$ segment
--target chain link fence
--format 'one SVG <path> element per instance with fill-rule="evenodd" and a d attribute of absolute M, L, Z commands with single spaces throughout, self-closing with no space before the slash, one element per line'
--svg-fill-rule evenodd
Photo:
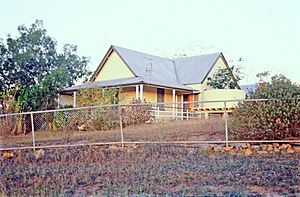
<path fill-rule="evenodd" d="M 110 105 L 41 111 L 13 114 L 0 115 L 0 132 L 1 136 L 0 145 L 0 149 L 7 149 L 52 147 L 56 147 L 105 144 L 119 144 L 122 146 L 132 143 L 220 143 L 226 144 L 240 141 L 245 139 L 234 138 L 231 131 L 236 131 L 232 128 L 237 127 L 231 120 L 231 114 L 243 103 L 248 103 L 255 107 L 255 103 L 261 102 L 268 104 L 269 100 L 226 100 L 224 101 L 190 102 L 166 103 L 145 103 Z M 295 117 L 300 120 L 300 112 L 295 110 Z M 281 109 L 277 114 L 284 113 L 284 109 Z M 246 139 L 254 141 L 257 139 Z M 240 117 L 233 116 L 235 119 Z M 241 129 L 243 125 L 239 125 Z"/>

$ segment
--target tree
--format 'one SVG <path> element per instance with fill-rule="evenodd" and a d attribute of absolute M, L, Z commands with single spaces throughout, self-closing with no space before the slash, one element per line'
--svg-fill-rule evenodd
<path fill-rule="evenodd" d="M 229 68 L 220 69 L 215 73 L 214 74 L 212 78 L 208 78 L 208 79 L 207 85 L 217 89 L 224 89 L 228 88 L 230 89 L 234 89 L 238 87 L 238 83 L 241 79 L 241 73 L 240 68 L 236 66 L 233 66 Z"/>
<path fill-rule="evenodd" d="M 77 80 L 87 79 L 87 76 L 91 74 L 86 67 L 89 61 L 87 57 L 77 55 L 77 47 L 69 44 L 64 45 L 62 52 L 58 52 L 56 47 L 57 43 L 53 38 L 47 35 L 47 30 L 43 28 L 43 21 L 37 20 L 28 28 L 24 25 L 18 26 L 18 36 L 14 38 L 8 34 L 6 41 L 0 39 L 0 96 L 0 103 L 3 109 L 1 110 L 6 110 L 5 102 L 5 98 L 13 96 L 14 104 L 14 112 L 48 109 L 52 109 L 56 104 L 56 98 L 59 92 L 64 88 L 73 85 Z"/>

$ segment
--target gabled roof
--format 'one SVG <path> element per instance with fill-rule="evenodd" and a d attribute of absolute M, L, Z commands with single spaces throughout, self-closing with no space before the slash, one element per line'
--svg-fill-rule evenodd
<path fill-rule="evenodd" d="M 142 77 L 142 78 L 154 81 L 162 81 L 185 84 L 189 84 L 202 83 L 218 59 L 221 55 L 223 57 L 222 53 L 215 53 L 204 55 L 175 59 L 174 60 L 166 58 L 156 56 L 136 51 L 130 49 L 126 49 L 118 46 L 112 45 L 91 78 L 91 81 L 93 81 L 100 71 L 109 55 L 114 51 L 116 52 L 136 77 Z"/>
<path fill-rule="evenodd" d="M 218 58 L 223 54 L 219 52 L 219 53 L 206 54 L 204 55 L 189 57 L 177 59 L 175 60 L 175 64 L 177 72 L 177 73 L 180 83 L 185 84 L 187 84 L 202 83 L 205 79 L 218 59 Z"/>
<path fill-rule="evenodd" d="M 112 87 L 128 85 L 141 84 L 145 84 L 158 86 L 169 87 L 178 89 L 191 91 L 195 91 L 196 90 L 192 88 L 181 84 L 180 83 L 172 82 L 161 81 L 157 80 L 145 79 L 141 77 L 128 77 L 130 78 L 125 78 L 112 80 L 98 81 L 86 83 L 79 85 L 70 87 L 63 90 L 64 92 L 80 90 L 80 89 L 84 89 L 102 87 Z"/>
<path fill-rule="evenodd" d="M 137 77 L 142 77 L 153 80 L 160 80 L 172 82 L 178 82 L 177 78 L 176 77 L 176 73 L 173 61 L 169 59 L 156 56 L 124 48 L 116 46 L 112 46 L 112 47 L 126 64 L 134 73 Z"/>

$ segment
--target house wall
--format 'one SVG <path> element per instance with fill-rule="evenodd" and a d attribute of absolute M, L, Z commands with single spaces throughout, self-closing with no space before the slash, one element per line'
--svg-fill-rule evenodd
<path fill-rule="evenodd" d="M 187 85 L 187 86 L 195 89 L 201 91 L 203 91 L 207 89 L 213 89 L 211 87 L 206 84 L 191 84 Z"/>
<path fill-rule="evenodd" d="M 218 70 L 222 69 L 227 68 L 226 64 L 225 63 L 221 57 L 219 57 L 212 69 L 209 73 L 207 77 L 205 79 L 202 84 L 205 84 L 206 85 L 208 81 L 208 78 L 212 78 L 215 73 L 219 71 Z"/>
<path fill-rule="evenodd" d="M 135 87 L 125 87 L 127 88 L 122 88 L 121 92 L 119 94 L 119 98 L 121 103 L 130 103 L 134 101 L 135 101 L 136 94 L 136 90 Z"/>
<path fill-rule="evenodd" d="M 245 99 L 245 96 L 246 94 L 244 90 L 232 89 L 213 89 L 202 92 L 199 96 L 199 100 L 204 101 L 209 101 L 228 100 L 241 100 Z M 209 103 L 204 103 L 200 104 L 200 107 L 205 108 L 223 108 L 224 106 L 224 102 L 213 102 Z M 226 107 L 228 108 L 232 108 L 238 104 L 238 102 L 227 102 Z"/>
<path fill-rule="evenodd" d="M 73 105 L 73 96 L 71 95 L 59 95 L 59 101 L 60 105 L 64 106 L 65 105 Z"/>
<path fill-rule="evenodd" d="M 134 77 L 134 75 L 127 66 L 122 60 L 117 53 L 113 51 L 110 55 L 100 71 L 97 76 L 96 76 L 94 81 L 110 80 L 115 79 L 130 77 Z"/>
<path fill-rule="evenodd" d="M 135 101 L 136 97 L 136 90 L 135 86 L 131 87 L 122 88 L 122 90 L 119 97 L 120 97 L 121 102 L 125 103 L 129 103 L 133 101 Z M 147 102 L 156 103 L 157 101 L 157 88 L 153 87 L 149 87 L 145 86 L 143 88 L 143 100 L 145 100 Z M 139 95 L 140 97 L 140 93 L 139 91 Z"/>
<path fill-rule="evenodd" d="M 135 87 L 126 87 L 128 88 L 123 88 L 119 95 L 121 103 L 130 103 L 135 100 L 136 96 L 136 91 Z M 152 87 L 144 86 L 143 89 L 143 99 L 147 102 L 153 103 L 157 103 L 157 89 L 156 87 Z M 172 103 L 173 101 L 173 95 L 172 90 L 166 89 L 165 88 L 164 102 L 167 103 Z M 172 104 L 166 104 L 165 106 L 165 110 L 170 111 L 172 110 Z M 181 96 L 179 95 L 177 95 L 178 101 L 179 102 L 181 98 Z"/>

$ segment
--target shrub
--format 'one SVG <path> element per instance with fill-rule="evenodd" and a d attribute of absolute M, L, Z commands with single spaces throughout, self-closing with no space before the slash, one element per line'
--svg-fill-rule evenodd
<path fill-rule="evenodd" d="M 90 130 L 109 130 L 115 128 L 119 126 L 119 118 L 118 107 L 103 107 L 98 109 L 93 112 L 91 117 L 93 117 L 87 123 L 87 129 Z"/>
<path fill-rule="evenodd" d="M 230 119 L 230 131 L 234 139 L 247 140 L 245 139 L 258 140 L 280 140 L 300 136 L 300 104 L 299 102 L 300 88 L 282 75 L 278 75 L 273 77 L 272 78 L 271 83 L 266 83 L 262 86 L 259 87 L 257 91 L 250 95 L 250 99 L 269 99 L 268 101 L 248 102 L 240 103 Z"/>
<path fill-rule="evenodd" d="M 145 123 L 151 119 L 151 114 L 150 109 L 151 111 L 151 106 L 150 104 L 148 105 L 138 105 L 126 106 L 122 107 L 122 118 L 123 126 L 136 125 L 137 125 Z"/>
<path fill-rule="evenodd" d="M 8 117 L 1 117 L 0 120 L 0 137 L 7 137 L 14 134 L 17 130 L 17 126 L 16 122 L 15 117 L 11 116 L 6 116 Z"/>

